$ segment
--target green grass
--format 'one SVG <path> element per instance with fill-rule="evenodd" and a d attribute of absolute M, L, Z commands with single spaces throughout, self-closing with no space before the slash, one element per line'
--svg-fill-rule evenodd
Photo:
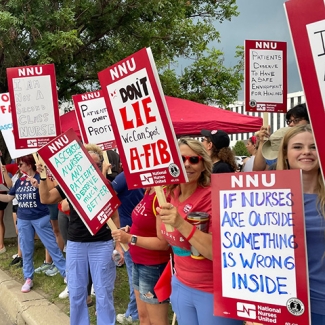
<path fill-rule="evenodd" d="M 64 312 L 69 316 L 69 299 L 59 299 L 58 296 L 64 289 L 65 285 L 62 278 L 59 274 L 53 277 L 49 277 L 44 274 L 34 274 L 34 285 L 33 289 L 60 308 Z M 123 313 L 125 312 L 129 301 L 129 293 L 128 278 L 125 266 L 121 268 L 117 268 L 117 277 L 115 283 L 114 298 L 114 302 L 116 314 Z M 17 281 L 23 284 L 24 280 L 22 269 L 15 266 L 8 266 L 12 260 L 12 255 L 17 253 L 17 239 L 5 239 L 6 253 L 0 255 L 0 269 L 5 272 Z M 44 247 L 40 240 L 35 240 L 34 265 L 36 269 L 39 266 L 43 263 L 45 252 Z M 89 310 L 91 320 L 91 324 L 96 324 L 95 307 L 95 303 Z M 170 325 L 172 322 L 172 312 L 170 307 Z"/>

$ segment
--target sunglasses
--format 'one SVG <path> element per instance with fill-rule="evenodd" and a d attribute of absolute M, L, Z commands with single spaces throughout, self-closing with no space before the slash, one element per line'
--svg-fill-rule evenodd
<path fill-rule="evenodd" d="M 18 165 L 20 168 L 23 164 L 23 162 L 20 162 Z"/>
<path fill-rule="evenodd" d="M 188 160 L 190 164 L 195 165 L 193 164 L 198 164 L 201 159 L 202 161 L 202 157 L 200 156 L 182 156 L 182 160 L 184 164 L 187 160 Z"/>

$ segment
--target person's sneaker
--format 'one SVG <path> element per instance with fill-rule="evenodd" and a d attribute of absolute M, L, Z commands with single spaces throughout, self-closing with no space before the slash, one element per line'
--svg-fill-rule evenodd
<path fill-rule="evenodd" d="M 40 267 L 36 268 L 34 272 L 40 274 L 40 273 L 44 273 L 49 269 L 50 269 L 53 264 L 54 263 L 46 263 L 44 260 L 44 262 Z"/>
<path fill-rule="evenodd" d="M 95 296 L 96 295 L 94 290 L 94 286 L 92 284 L 91 291 L 91 296 Z"/>
<path fill-rule="evenodd" d="M 46 274 L 44 275 L 50 276 L 54 276 L 58 274 L 59 272 L 59 271 L 55 265 L 53 263 L 52 266 L 44 272 Z"/>
<path fill-rule="evenodd" d="M 13 256 L 12 254 L 12 259 L 16 259 L 14 258 L 18 257 L 18 254 L 14 254 Z"/>
<path fill-rule="evenodd" d="M 22 258 L 22 257 L 17 256 L 10 262 L 9 266 L 10 264 L 10 266 L 15 265 L 21 262 Z"/>
<path fill-rule="evenodd" d="M 23 260 L 22 258 L 18 264 L 16 264 L 17 269 L 18 268 L 22 268 L 23 266 Z"/>
<path fill-rule="evenodd" d="M 129 324 L 127 323 L 132 324 L 133 322 L 132 317 L 130 316 L 126 317 L 126 314 L 117 314 L 116 319 L 117 322 L 121 324 Z"/>
<path fill-rule="evenodd" d="M 33 281 L 29 278 L 27 278 L 24 284 L 21 289 L 21 292 L 26 293 L 30 292 L 30 291 L 33 286 Z"/>
<path fill-rule="evenodd" d="M 69 297 L 68 285 L 67 287 L 66 285 L 66 288 L 59 294 L 59 298 L 61 299 L 65 299 Z"/>
<path fill-rule="evenodd" d="M 4 245 L 4 247 L 0 249 L 0 254 L 2 254 L 6 252 L 6 248 Z"/>

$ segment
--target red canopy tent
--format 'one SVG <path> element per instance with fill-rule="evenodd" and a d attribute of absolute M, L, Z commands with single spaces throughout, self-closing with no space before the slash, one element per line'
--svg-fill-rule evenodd
<path fill-rule="evenodd" d="M 206 105 L 183 99 L 165 96 L 172 123 L 177 136 L 188 135 L 200 135 L 201 129 L 216 130 L 220 129 L 230 134 L 252 132 L 259 130 L 263 123 L 262 118 L 245 115 Z M 72 127 L 80 138 L 80 135 L 79 127 L 76 118 L 75 111 L 70 111 L 60 117 L 62 130 L 63 133 Z"/>

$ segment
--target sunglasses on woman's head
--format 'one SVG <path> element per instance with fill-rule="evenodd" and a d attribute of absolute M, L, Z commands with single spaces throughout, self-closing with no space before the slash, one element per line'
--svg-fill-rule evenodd
<path fill-rule="evenodd" d="M 188 160 L 190 164 L 198 164 L 199 162 L 202 158 L 201 156 L 182 156 L 182 159 L 184 163 Z"/>

